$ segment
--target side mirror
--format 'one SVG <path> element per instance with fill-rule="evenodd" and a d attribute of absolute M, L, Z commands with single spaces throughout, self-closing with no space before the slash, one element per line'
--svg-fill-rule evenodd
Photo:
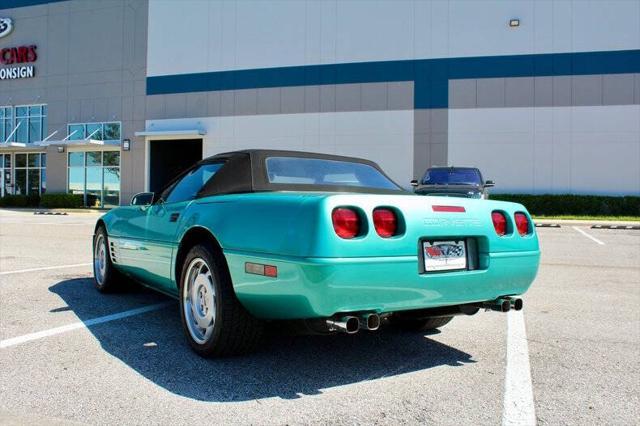
<path fill-rule="evenodd" d="M 133 196 L 131 200 L 130 205 L 135 206 L 147 206 L 152 205 L 155 194 L 152 192 L 143 192 L 137 194 Z"/>
<path fill-rule="evenodd" d="M 494 187 L 495 185 L 494 181 L 490 180 L 487 180 L 484 185 L 484 187 Z"/>
<path fill-rule="evenodd" d="M 412 180 L 411 180 L 410 184 L 412 185 L 410 186 L 417 187 L 418 185 L 418 180 L 414 179 Z"/>

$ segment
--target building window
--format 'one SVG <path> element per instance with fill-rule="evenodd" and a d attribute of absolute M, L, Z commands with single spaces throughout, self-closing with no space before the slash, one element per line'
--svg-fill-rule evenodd
<path fill-rule="evenodd" d="M 15 135 L 15 141 L 23 143 L 31 143 L 42 140 L 46 137 L 45 133 L 47 129 L 47 105 L 26 105 L 24 106 L 17 106 L 15 109 L 15 125 L 18 126 Z"/>
<path fill-rule="evenodd" d="M 68 130 L 69 140 L 84 140 L 88 139 L 106 141 L 121 141 L 121 123 L 117 122 L 99 122 L 97 123 L 70 123 L 68 126 Z"/>
<path fill-rule="evenodd" d="M 14 107 L 8 106 L 4 107 L 0 107 L 0 142 L 8 142 L 31 143 L 41 141 L 46 136 L 47 126 L 47 105 L 23 105 Z"/>
<path fill-rule="evenodd" d="M 14 176 L 14 189 L 13 193 L 16 195 L 40 195 L 46 192 L 46 154 L 42 153 L 15 153 Z"/>
<path fill-rule="evenodd" d="M 120 151 L 91 151 L 89 152 L 69 152 L 68 157 L 68 193 L 83 194 L 85 205 L 91 207 L 107 207 L 118 206 L 120 201 Z"/>
<path fill-rule="evenodd" d="M 6 142 L 13 129 L 13 108 L 9 106 L 7 107 L 0 107 L 0 143 Z"/>
<path fill-rule="evenodd" d="M 4 196 L 11 193 L 11 154 L 0 154 L 0 196 Z"/>

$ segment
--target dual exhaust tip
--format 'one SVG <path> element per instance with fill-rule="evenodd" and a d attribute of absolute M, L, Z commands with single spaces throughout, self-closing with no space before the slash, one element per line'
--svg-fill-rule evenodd
<path fill-rule="evenodd" d="M 516 311 L 520 311 L 523 307 L 523 303 L 522 299 L 518 298 L 508 297 L 503 297 L 489 302 L 485 302 L 483 305 L 484 308 L 500 312 L 509 312 L 512 308 Z"/>
<path fill-rule="evenodd" d="M 343 316 L 337 319 L 329 319 L 325 321 L 330 331 L 337 331 L 344 332 L 348 334 L 356 334 L 360 329 L 374 331 L 380 327 L 380 316 L 375 313 L 365 313 L 357 316 L 349 315 Z"/>

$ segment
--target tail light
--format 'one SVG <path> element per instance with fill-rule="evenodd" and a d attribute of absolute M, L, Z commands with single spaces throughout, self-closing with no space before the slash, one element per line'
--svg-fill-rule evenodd
<path fill-rule="evenodd" d="M 378 208 L 373 211 L 373 220 L 376 231 L 381 237 L 387 238 L 395 235 L 398 228 L 398 222 L 397 217 L 394 211 L 390 209 L 384 208 Z"/>
<path fill-rule="evenodd" d="M 333 210 L 332 217 L 333 226 L 336 234 L 342 238 L 349 239 L 353 238 L 360 233 L 360 219 L 358 214 L 354 209 L 342 207 Z"/>
<path fill-rule="evenodd" d="M 506 216 L 502 213 L 498 211 L 493 211 L 491 216 L 492 216 L 493 225 L 496 232 L 500 236 L 505 236 L 507 229 L 507 223 Z"/>
<path fill-rule="evenodd" d="M 516 227 L 520 235 L 523 236 L 529 233 L 529 222 L 528 218 L 524 213 L 518 212 L 514 214 L 514 216 Z"/>

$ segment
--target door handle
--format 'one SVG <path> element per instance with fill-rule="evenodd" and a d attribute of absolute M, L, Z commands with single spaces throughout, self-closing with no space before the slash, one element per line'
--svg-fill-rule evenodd
<path fill-rule="evenodd" d="M 169 220 L 171 222 L 176 222 L 178 219 L 180 214 L 178 213 L 171 213 Z"/>

